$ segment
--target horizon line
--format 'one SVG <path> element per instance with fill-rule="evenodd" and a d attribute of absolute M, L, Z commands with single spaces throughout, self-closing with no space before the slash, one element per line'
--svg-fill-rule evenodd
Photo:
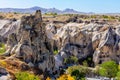
<path fill-rule="evenodd" d="M 44 8 L 46 7 L 34 6 L 30 6 L 32 7 L 23 7 L 25 8 L 21 7 L 22 8 L 18 7 L 7 7 L 1 8 L 0 6 L 0 9 L 27 9 L 36 7 L 40 8 L 49 9 L 56 9 L 62 11 L 66 10 L 67 9 L 71 9 L 75 11 L 83 13 L 87 13 L 100 14 L 120 14 L 120 12 L 107 12 L 109 13 L 105 12 L 92 12 L 82 11 L 84 12 L 77 10 L 76 10 L 72 8 L 68 8 L 60 9 L 53 7 L 47 8 L 49 7 Z"/>

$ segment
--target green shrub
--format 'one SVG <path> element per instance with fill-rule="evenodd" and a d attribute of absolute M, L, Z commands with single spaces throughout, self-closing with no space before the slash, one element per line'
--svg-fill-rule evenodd
<path fill-rule="evenodd" d="M 2 54 L 6 51 L 5 46 L 5 44 L 4 43 L 0 43 L 0 54 Z"/>
<path fill-rule="evenodd" d="M 31 74 L 27 72 L 19 72 L 15 74 L 16 79 L 19 80 L 40 80 L 40 78 L 39 77 L 34 75 L 35 74 Z"/>
<path fill-rule="evenodd" d="M 88 64 L 86 60 L 83 61 L 83 66 L 88 67 Z"/>
<path fill-rule="evenodd" d="M 67 69 L 68 74 L 71 74 L 74 70 L 78 70 L 80 73 L 84 73 L 85 74 L 89 71 L 88 68 L 78 65 L 79 66 L 72 66 Z"/>
<path fill-rule="evenodd" d="M 80 66 L 72 66 L 67 69 L 67 73 L 74 77 L 75 79 L 76 80 L 85 80 L 85 76 L 88 72 L 89 71 L 88 68 Z"/>
<path fill-rule="evenodd" d="M 91 15 L 91 18 L 97 18 L 97 15 Z"/>
<path fill-rule="evenodd" d="M 78 58 L 74 56 L 70 56 L 69 58 L 65 58 L 64 61 L 64 63 L 69 64 L 73 64 L 74 62 L 74 64 L 78 62 Z"/>
<path fill-rule="evenodd" d="M 110 17 L 106 15 L 102 15 L 102 18 L 107 19 Z"/>
<path fill-rule="evenodd" d="M 58 50 L 54 50 L 53 54 L 54 52 L 54 55 L 57 55 L 59 53 Z"/>
<path fill-rule="evenodd" d="M 71 76 L 73 76 L 75 80 L 82 80 L 80 79 L 85 80 L 85 74 L 80 72 L 78 71 L 80 70 L 74 70 L 71 74 Z"/>
<path fill-rule="evenodd" d="M 100 65 L 99 72 L 100 75 L 103 76 L 111 78 L 116 76 L 118 69 L 118 65 L 113 61 L 108 61 L 106 62 L 105 62 Z"/>
<path fill-rule="evenodd" d="M 77 63 L 78 62 L 78 58 L 74 56 L 71 56 L 71 60 L 73 63 Z"/>
<path fill-rule="evenodd" d="M 53 16 L 57 16 L 58 14 L 57 13 L 49 12 L 44 14 L 46 15 Z"/>
<path fill-rule="evenodd" d="M 69 58 L 65 58 L 64 61 L 65 64 L 70 64 L 71 63 Z"/>
<path fill-rule="evenodd" d="M 120 80 L 120 71 L 118 72 L 116 78 L 117 76 L 117 80 Z"/>

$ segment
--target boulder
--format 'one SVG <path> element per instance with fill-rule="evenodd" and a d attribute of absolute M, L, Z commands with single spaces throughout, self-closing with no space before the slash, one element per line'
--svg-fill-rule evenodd
<path fill-rule="evenodd" d="M 7 75 L 9 73 L 6 71 L 7 70 L 1 67 L 0 68 L 0 75 Z"/>
<path fill-rule="evenodd" d="M 10 75 L 5 68 L 0 67 L 0 80 L 11 80 Z"/>

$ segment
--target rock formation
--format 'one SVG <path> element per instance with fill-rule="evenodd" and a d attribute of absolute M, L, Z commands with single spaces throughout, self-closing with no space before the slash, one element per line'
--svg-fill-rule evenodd
<path fill-rule="evenodd" d="M 103 34 L 100 35 L 102 36 L 98 39 L 99 41 L 98 47 L 96 49 L 93 56 L 93 59 L 96 64 L 101 63 L 105 61 L 112 60 L 116 61 L 118 64 L 120 60 L 119 57 L 120 53 L 119 55 L 119 43 L 120 37 L 118 32 L 120 31 L 118 31 L 119 27 L 115 29 L 114 29 L 110 27 L 106 30 L 105 30 Z"/>
<path fill-rule="evenodd" d="M 22 17 L 21 20 L 14 21 L 8 20 L 0 20 L 0 39 L 1 41 L 3 37 L 8 39 L 7 42 L 7 50 L 5 54 L 7 56 L 15 54 L 15 57 L 22 59 L 31 67 L 37 67 L 43 71 L 43 72 L 48 71 L 52 72 L 56 69 L 55 68 L 59 69 L 60 66 L 63 66 L 63 60 L 68 57 L 73 56 L 77 57 L 79 60 L 87 58 L 88 56 L 92 56 L 93 58 L 93 63 L 98 64 L 108 60 L 114 60 L 119 63 L 120 59 L 119 49 L 120 47 L 120 27 L 115 25 L 109 25 L 104 21 L 100 21 L 100 22 L 97 20 L 88 22 L 72 23 L 49 23 L 51 24 L 45 23 L 48 26 L 43 25 L 42 22 L 41 12 L 38 10 L 34 16 L 33 15 L 27 16 Z M 58 49 L 59 53 L 57 55 L 53 56 L 53 51 Z"/>
<path fill-rule="evenodd" d="M 62 56 L 63 55 L 67 55 L 67 57 L 71 55 L 73 55 L 79 58 L 80 59 L 85 58 L 90 55 L 93 55 L 93 62 L 96 64 L 98 64 L 108 60 L 113 60 L 119 63 L 120 60 L 119 57 L 120 56 L 119 51 L 120 50 L 119 47 L 120 46 L 119 43 L 120 37 L 119 30 L 120 30 L 119 26 L 115 26 L 113 27 L 109 25 L 105 24 L 89 23 L 91 24 L 80 23 L 82 24 L 73 23 L 70 23 L 66 24 L 60 28 L 59 29 L 55 29 L 57 30 L 55 34 L 52 32 L 54 28 L 45 28 L 48 30 L 46 30 L 49 35 L 51 39 L 55 40 L 56 43 L 60 54 L 58 55 L 61 56 L 63 58 L 66 56 L 63 57 Z M 47 27 L 49 27 L 48 25 Z"/>
<path fill-rule="evenodd" d="M 7 44 L 8 48 L 8 49 L 5 54 L 6 55 L 11 55 L 15 54 L 15 57 L 22 59 L 27 63 L 29 64 L 27 65 L 33 65 L 30 67 L 37 67 L 44 72 L 47 71 L 52 71 L 50 72 L 54 71 L 54 67 L 55 63 L 53 56 L 53 53 L 50 41 L 49 40 L 46 35 L 45 28 L 46 27 L 42 25 L 42 20 L 41 11 L 37 10 L 35 16 L 31 15 L 32 16 L 23 16 L 21 20 L 20 26 L 16 26 L 19 28 L 15 30 L 17 31 L 16 32 L 9 35 Z"/>

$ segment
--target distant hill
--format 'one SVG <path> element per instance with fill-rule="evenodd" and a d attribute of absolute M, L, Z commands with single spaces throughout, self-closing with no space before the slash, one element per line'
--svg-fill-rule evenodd
<path fill-rule="evenodd" d="M 68 14 L 66 13 L 73 14 L 71 13 L 76 14 L 80 14 L 85 12 L 80 12 L 73 9 L 70 9 L 68 8 L 64 10 L 60 10 L 55 8 L 50 8 L 46 9 L 48 8 L 44 8 L 36 6 L 35 7 L 27 8 L 0 8 L 0 12 L 13 12 L 26 13 L 32 13 L 36 11 L 37 10 L 41 10 L 43 14 L 44 13 L 52 12 L 56 13 L 61 14 Z"/>

